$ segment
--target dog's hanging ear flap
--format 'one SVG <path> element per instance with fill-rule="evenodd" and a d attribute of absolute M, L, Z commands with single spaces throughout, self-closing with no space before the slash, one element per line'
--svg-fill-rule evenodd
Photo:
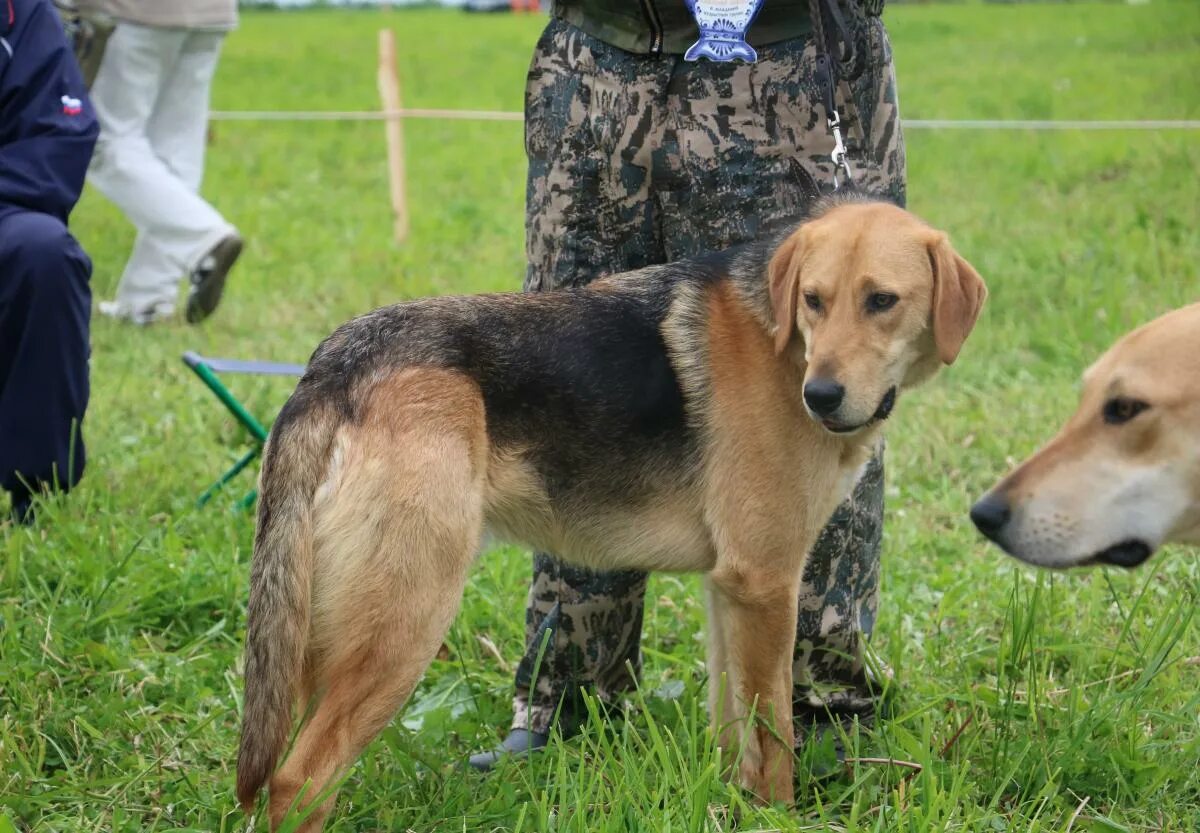
<path fill-rule="evenodd" d="M 789 236 L 777 250 L 771 259 L 768 268 L 769 291 L 776 330 L 774 344 L 776 355 L 782 354 L 796 329 L 796 319 L 799 273 L 802 247 L 800 231 Z"/>
<path fill-rule="evenodd" d="M 955 361 L 967 337 L 973 328 L 987 296 L 986 285 L 973 267 L 953 249 L 945 235 L 939 233 L 927 244 L 933 275 L 933 296 L 932 323 L 934 339 L 939 359 L 947 366 Z"/>

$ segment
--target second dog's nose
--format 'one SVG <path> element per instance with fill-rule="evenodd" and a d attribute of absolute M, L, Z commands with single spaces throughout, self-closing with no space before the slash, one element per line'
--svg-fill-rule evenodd
<path fill-rule="evenodd" d="M 835 412 L 843 401 L 845 390 L 841 384 L 833 380 L 825 379 L 819 379 L 808 382 L 804 387 L 803 392 L 804 400 L 808 407 L 816 414 L 823 417 L 828 416 Z"/>
<path fill-rule="evenodd" d="M 978 530 L 990 539 L 995 540 L 1012 515 L 1008 502 L 993 494 L 988 494 L 975 503 L 970 510 L 970 517 Z"/>

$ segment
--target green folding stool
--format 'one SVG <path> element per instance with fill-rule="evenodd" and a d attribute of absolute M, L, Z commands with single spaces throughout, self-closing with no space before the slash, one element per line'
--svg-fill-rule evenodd
<path fill-rule="evenodd" d="M 261 454 L 268 435 L 268 431 L 244 406 L 219 379 L 217 374 L 237 374 L 283 376 L 301 376 L 305 369 L 304 365 L 259 361 L 252 361 L 204 357 L 192 351 L 187 351 L 182 355 L 183 362 L 199 377 L 251 436 L 252 447 L 227 471 L 201 494 L 197 501 L 197 506 L 204 506 L 211 498 Z M 257 490 L 252 490 L 239 502 L 238 507 L 245 509 L 253 505 L 257 497 Z"/>

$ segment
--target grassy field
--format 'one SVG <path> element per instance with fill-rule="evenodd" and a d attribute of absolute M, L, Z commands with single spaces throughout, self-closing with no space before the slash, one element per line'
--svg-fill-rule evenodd
<path fill-rule="evenodd" d="M 757 808 L 719 778 L 705 723 L 701 603 L 694 577 L 656 576 L 648 593 L 644 684 L 625 719 L 606 728 L 597 721 L 541 758 L 481 777 L 462 770 L 464 756 L 498 739 L 510 718 L 511 666 L 521 653 L 529 558 L 516 548 L 490 552 L 477 566 L 444 658 L 434 664 L 407 714 L 370 747 L 345 784 L 333 830 L 545 831 L 746 830 L 1192 831 L 1200 817 L 1200 630 L 1193 621 L 1200 589 L 1200 558 L 1168 550 L 1141 571 L 1046 575 L 1016 565 L 974 535 L 964 516 L 971 500 L 1072 410 L 1080 370 L 1125 329 L 1200 296 L 1200 132 L 936 132 L 909 131 L 911 207 L 950 233 L 991 285 L 991 303 L 958 365 L 902 404 L 892 421 L 882 603 L 873 650 L 895 671 L 896 716 L 850 742 L 858 755 L 901 759 L 919 766 L 835 766 L 828 746 L 803 751 L 796 808 Z M 241 684 L 239 667 L 253 520 L 224 503 L 194 508 L 196 493 L 239 453 L 240 432 L 178 361 L 182 350 L 300 362 L 333 326 L 372 307 L 417 295 L 517 288 L 523 272 L 523 150 L 519 123 L 411 122 L 406 125 L 414 227 L 406 246 L 392 245 L 380 124 L 217 123 L 205 191 L 250 241 L 219 315 L 202 329 L 173 324 L 142 330 L 94 321 L 93 398 L 86 425 L 91 461 L 84 485 L 30 530 L 0 526 L 0 831 L 227 831 L 246 827 L 231 794 Z M 1156 1 L 1146 5 L 900 6 L 888 11 L 908 118 L 1200 118 L 1200 5 Z M 374 46 L 378 26 L 396 28 L 408 106 L 516 109 L 539 19 L 439 11 L 251 13 L 228 42 L 214 93 L 217 109 L 376 108 Z M 133 233 L 113 207 L 89 191 L 72 220 L 94 260 L 96 297 L 111 297 Z M 289 392 L 287 380 L 236 383 L 257 414 L 273 414 Z"/>

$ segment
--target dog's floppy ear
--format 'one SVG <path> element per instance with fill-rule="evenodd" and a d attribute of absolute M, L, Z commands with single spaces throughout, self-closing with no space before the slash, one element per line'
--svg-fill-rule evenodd
<path fill-rule="evenodd" d="M 932 320 L 934 339 L 939 359 L 946 365 L 953 363 L 974 326 L 987 295 L 986 285 L 973 267 L 955 251 L 946 237 L 939 233 L 927 244 L 933 275 L 933 297 Z"/>
<path fill-rule="evenodd" d="M 776 329 L 774 346 L 777 355 L 781 354 L 787 346 L 796 328 L 796 317 L 799 275 L 802 249 L 802 232 L 795 232 L 786 239 L 775 252 L 768 265 L 768 277 L 770 297 Z"/>

